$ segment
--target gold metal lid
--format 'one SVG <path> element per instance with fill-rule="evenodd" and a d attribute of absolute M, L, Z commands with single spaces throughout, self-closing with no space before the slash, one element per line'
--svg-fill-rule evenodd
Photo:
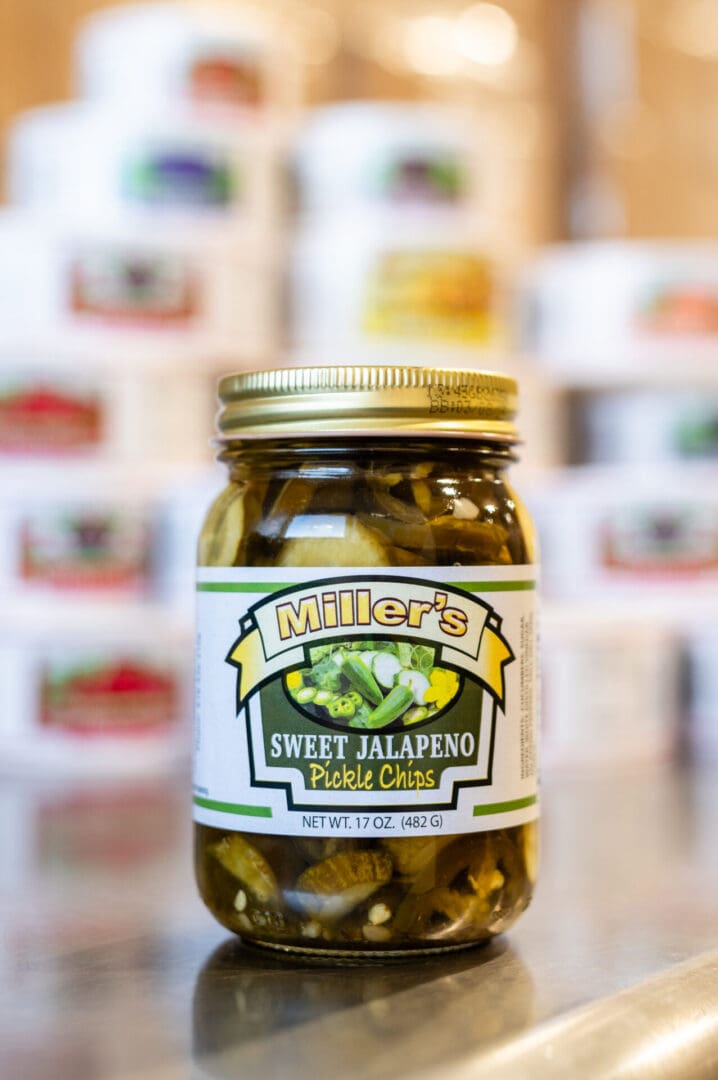
<path fill-rule="evenodd" d="M 336 434 L 348 436 L 428 434 L 434 436 L 464 436 L 514 443 L 519 440 L 514 421 L 519 390 L 515 379 L 496 372 L 394 365 L 303 367 L 273 369 L 232 374 L 221 379 L 218 392 L 221 406 L 217 424 L 220 441 L 266 438 L 309 437 Z"/>

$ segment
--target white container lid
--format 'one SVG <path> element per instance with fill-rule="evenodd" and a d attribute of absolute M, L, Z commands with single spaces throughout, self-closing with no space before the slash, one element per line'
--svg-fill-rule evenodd
<path fill-rule="evenodd" d="M 82 23 L 76 45 L 77 83 L 81 96 L 145 101 L 159 98 L 190 99 L 202 105 L 219 103 L 252 111 L 268 106 L 293 106 L 299 98 L 298 58 L 288 37 L 280 35 L 278 25 L 259 11 L 222 4 L 181 2 L 127 4 L 96 12 Z"/>
<path fill-rule="evenodd" d="M 77 382 L 88 381 L 96 377 L 105 378 L 119 377 L 140 380 L 150 377 L 169 380 L 174 374 L 196 379 L 198 383 L 217 378 L 229 370 L 261 369 L 272 365 L 268 354 L 258 353 L 253 356 L 240 351 L 236 354 L 223 343 L 219 346 L 210 336 L 205 342 L 192 336 L 189 340 L 179 336 L 172 343 L 149 336 L 142 341 L 127 340 L 121 335 L 108 335 L 100 342 L 71 333 L 25 332 L 19 329 L 0 328 L 0 370 L 5 374 L 31 373 L 52 378 L 67 378 Z"/>

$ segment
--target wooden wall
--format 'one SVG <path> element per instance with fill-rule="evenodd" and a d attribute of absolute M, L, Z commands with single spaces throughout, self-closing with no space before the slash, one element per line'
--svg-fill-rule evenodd
<path fill-rule="evenodd" d="M 5 134 L 12 116 L 22 109 L 73 97 L 71 54 L 77 25 L 85 15 L 103 6 L 108 6 L 115 0 L 0 0 L 0 157 L 4 163 Z"/>

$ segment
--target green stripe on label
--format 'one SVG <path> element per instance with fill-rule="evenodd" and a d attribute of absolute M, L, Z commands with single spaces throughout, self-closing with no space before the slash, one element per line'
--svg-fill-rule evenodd
<path fill-rule="evenodd" d="M 500 814 L 525 808 L 533 805 L 537 803 L 537 796 L 533 795 L 519 799 L 498 803 L 475 806 L 473 810 L 473 816 L 486 816 Z"/>
<path fill-rule="evenodd" d="M 463 582 L 446 582 L 452 585 L 467 592 L 498 592 L 521 591 L 529 591 L 537 589 L 535 580 L 520 580 L 518 581 Z"/>
<path fill-rule="evenodd" d="M 290 587 L 289 583 L 272 583 L 254 582 L 250 583 L 242 582 L 198 582 L 195 589 L 199 592 L 230 592 L 253 593 L 269 593 L 281 590 Z"/>
<path fill-rule="evenodd" d="M 243 582 L 197 582 L 195 591 L 204 592 L 270 593 L 291 587 L 291 583 Z M 518 581 L 459 582 L 445 582 L 469 593 L 478 592 L 493 592 L 530 591 L 536 589 L 536 582 L 532 580 L 522 580 Z"/>
<path fill-rule="evenodd" d="M 196 796 L 193 799 L 194 804 L 201 807 L 226 813 L 245 816 L 272 818 L 272 809 L 269 807 L 263 807 L 243 805 L 212 800 Z"/>

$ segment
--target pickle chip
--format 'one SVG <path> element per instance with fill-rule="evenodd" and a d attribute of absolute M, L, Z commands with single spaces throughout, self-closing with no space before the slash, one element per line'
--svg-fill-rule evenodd
<path fill-rule="evenodd" d="M 403 523 L 425 524 L 426 518 L 421 509 L 396 497 L 378 487 L 373 489 L 374 500 L 380 509 L 390 518 Z"/>
<path fill-rule="evenodd" d="M 255 847 L 238 834 L 233 834 L 225 837 L 217 843 L 211 846 L 212 853 L 226 870 L 242 883 L 259 903 L 271 903 L 279 901 L 279 890 L 277 880 L 271 866 Z"/>
<path fill-rule="evenodd" d="M 237 485 L 229 485 L 218 497 L 212 505 L 200 538 L 198 552 L 198 561 L 200 565 L 217 566 L 233 566 L 242 540 L 245 521 L 244 499 L 245 495 L 244 488 Z"/>
<path fill-rule="evenodd" d="M 473 895 L 460 893 L 443 886 L 425 894 L 409 894 L 398 909 L 394 925 L 395 931 L 429 940 L 435 940 L 447 937 L 457 940 L 467 937 L 478 940 L 488 935 L 488 911 L 485 902 Z"/>
<path fill-rule="evenodd" d="M 350 838 L 329 838 L 323 839 L 317 838 L 295 837 L 293 843 L 300 856 L 308 862 L 318 862 L 341 852 L 349 850 L 357 846 L 357 841 Z"/>
<path fill-rule="evenodd" d="M 308 480 L 299 477 L 288 481 L 283 485 L 260 527 L 261 534 L 266 538 L 273 539 L 282 539 L 290 523 L 296 515 L 302 514 L 310 504 L 316 493 L 317 485 Z"/>
<path fill-rule="evenodd" d="M 339 920 L 365 901 L 390 881 L 393 871 L 392 859 L 385 852 L 364 850 L 338 853 L 323 861 L 310 867 L 301 874 L 296 884 L 296 900 L 307 913 L 324 921 L 331 922 Z"/>
<path fill-rule="evenodd" d="M 399 932 L 439 938 L 447 934 L 453 935 L 467 933 L 471 936 L 485 936 L 490 933 L 494 914 L 500 906 L 506 879 L 501 867 L 502 842 L 497 843 L 489 833 L 469 838 L 451 838 L 453 842 L 441 852 L 435 863 L 427 863 L 414 880 L 396 915 L 395 929 Z"/>
<path fill-rule="evenodd" d="M 403 877 L 415 877 L 428 867 L 436 858 L 441 850 L 457 838 L 451 835 L 435 837 L 410 837 L 395 839 L 385 839 L 381 842 L 391 856 L 397 873 Z"/>
<path fill-rule="evenodd" d="M 437 547 L 443 549 L 453 549 L 461 552 L 474 553 L 477 559 L 481 558 L 494 563 L 503 563 L 508 552 L 504 551 L 509 531 L 502 526 L 491 522 L 483 522 L 448 516 L 443 516 L 432 520 L 431 524 Z"/>
<path fill-rule="evenodd" d="M 351 516 L 347 516 L 344 521 L 343 536 L 309 536 L 286 541 L 281 549 L 276 565 L 288 567 L 293 566 L 388 566 L 392 564 L 389 554 L 376 535 Z"/>
<path fill-rule="evenodd" d="M 531 884 L 535 885 L 537 880 L 539 860 L 539 833 L 536 821 L 525 824 L 522 828 L 524 859 L 526 873 Z"/>

